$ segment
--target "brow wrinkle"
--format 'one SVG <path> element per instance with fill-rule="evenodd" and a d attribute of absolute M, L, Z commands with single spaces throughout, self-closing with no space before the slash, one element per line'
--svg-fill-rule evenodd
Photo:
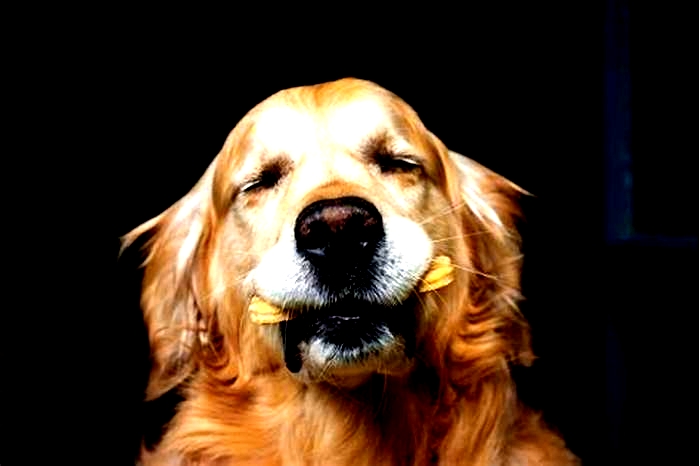
<path fill-rule="evenodd" d="M 387 131 L 384 129 L 376 132 L 367 136 L 361 141 L 360 147 L 360 151 L 364 156 L 370 157 L 376 154 L 388 152 L 388 143 L 389 139 Z"/>
<path fill-rule="evenodd" d="M 259 169 L 260 172 L 266 172 L 278 174 L 282 175 L 289 171 L 292 167 L 292 163 L 291 159 L 288 154 L 284 153 L 278 153 L 262 163 Z"/>

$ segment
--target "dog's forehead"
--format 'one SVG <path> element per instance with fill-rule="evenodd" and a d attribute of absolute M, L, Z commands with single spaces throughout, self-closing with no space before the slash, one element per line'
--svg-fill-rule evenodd
<path fill-rule="evenodd" d="M 315 145 L 330 144 L 343 147 L 354 148 L 378 132 L 391 129 L 392 117 L 390 111 L 378 98 L 365 97 L 341 101 L 335 100 L 331 102 L 319 101 L 291 102 L 283 100 L 275 101 L 263 108 L 256 118 L 252 134 L 255 143 L 261 145 L 269 152 L 282 152 L 290 155 L 303 153 L 313 149 Z"/>

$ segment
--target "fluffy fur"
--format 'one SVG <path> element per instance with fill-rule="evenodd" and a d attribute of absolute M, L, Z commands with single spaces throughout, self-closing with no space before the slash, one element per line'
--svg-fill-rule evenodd
<path fill-rule="evenodd" d="M 146 396 L 151 400 L 176 387 L 185 397 L 156 450 L 142 453 L 143 465 L 560 465 L 579 464 L 560 438 L 545 427 L 537 414 L 519 404 L 508 366 L 532 362 L 528 325 L 518 310 L 521 255 L 514 224 L 520 188 L 471 160 L 450 151 L 425 128 L 413 110 L 395 95 L 370 82 L 347 78 L 335 82 L 286 90 L 274 95 L 250 111 L 231 132 L 222 149 L 196 186 L 170 209 L 124 236 L 124 248 L 144 233 L 150 236 L 141 301 L 152 347 L 152 370 Z M 278 326 L 256 326 L 246 317 L 248 302 L 255 293 L 289 307 L 328 306 L 330 302 L 306 276 L 307 266 L 294 255 L 290 230 L 302 209 L 315 201 L 353 195 L 371 201 L 385 221 L 387 240 L 375 287 L 387 292 L 376 300 L 415 303 L 406 311 L 412 334 L 410 339 L 377 340 L 372 360 L 344 361 L 325 354 L 319 363 L 307 352 L 299 374 L 287 369 Z M 456 267 L 455 282 L 443 289 L 422 296 L 413 291 L 431 255 L 449 255 Z"/>

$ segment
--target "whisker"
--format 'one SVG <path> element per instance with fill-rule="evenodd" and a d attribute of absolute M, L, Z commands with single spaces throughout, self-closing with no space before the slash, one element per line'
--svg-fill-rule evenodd
<path fill-rule="evenodd" d="M 441 238 L 436 239 L 432 239 L 431 242 L 435 243 L 452 240 L 455 239 L 459 239 L 482 235 L 489 234 L 490 232 L 486 230 L 479 230 L 481 231 L 476 231 L 474 232 L 457 235 Z"/>
<path fill-rule="evenodd" d="M 470 273 L 494 280 L 499 282 L 501 281 L 499 277 L 479 271 L 475 269 L 470 268 L 456 264 L 452 264 L 453 267 Z"/>
<path fill-rule="evenodd" d="M 425 303 L 421 297 L 419 292 L 415 289 L 412 289 L 413 292 L 421 303 L 422 308 L 424 309 L 426 308 Z M 442 304 L 446 306 L 447 304 L 446 300 L 442 297 L 440 293 L 434 293 L 435 296 L 442 301 Z M 428 282 L 421 277 L 417 278 L 423 283 L 427 283 Z"/>
<path fill-rule="evenodd" d="M 432 216 L 422 220 L 418 225 L 423 225 L 443 216 L 447 215 L 466 205 L 466 201 L 462 201 L 454 205 L 451 205 L 443 209 Z"/>
<path fill-rule="evenodd" d="M 336 346 L 334 346 L 331 354 L 324 363 L 319 376 L 320 379 L 324 379 L 326 375 L 331 369 L 333 362 L 337 356 L 339 352 L 339 348 Z"/>
<path fill-rule="evenodd" d="M 411 291 L 416 297 L 420 303 L 422 309 L 427 309 L 426 303 L 424 300 L 424 296 L 421 296 L 421 293 L 415 288 Z M 428 283 L 423 277 L 415 274 L 413 278 L 423 283 Z M 436 293 L 435 296 L 442 301 L 442 304 L 446 306 L 447 304 L 446 300 L 439 294 L 441 293 Z"/>

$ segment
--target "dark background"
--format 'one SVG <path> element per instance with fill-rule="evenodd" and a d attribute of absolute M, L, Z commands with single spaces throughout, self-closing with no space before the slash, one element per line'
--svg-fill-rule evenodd
<path fill-rule="evenodd" d="M 398 94 L 417 111 L 427 126 L 450 147 L 497 171 L 534 194 L 523 206 L 527 219 L 523 229 L 525 255 L 523 311 L 532 324 L 537 361 L 532 368 L 515 372 L 524 400 L 545 412 L 546 419 L 562 432 L 572 450 L 588 464 L 684 464 L 697 458 L 697 232 L 697 8 L 631 4 L 624 0 L 604 2 L 553 2 L 549 4 L 475 4 L 448 9 L 435 7 L 382 14 L 345 5 L 297 20 L 299 10 L 235 12 L 205 21 L 186 10 L 110 12 L 77 28 L 60 27 L 61 42 L 45 37 L 41 57 L 29 54 L 22 59 L 34 65 L 28 93 L 49 87 L 51 121 L 62 121 L 64 130 L 46 159 L 59 158 L 71 196 L 70 207 L 89 228 L 75 231 L 66 219 L 50 226 L 77 241 L 82 264 L 73 256 L 58 265 L 66 282 L 64 304 L 82 338 L 60 340 L 79 355 L 63 361 L 59 373 L 67 397 L 43 394 L 48 404 L 59 405 L 68 419 L 76 405 L 87 406 L 87 416 L 75 415 L 80 427 L 67 444 L 75 462 L 87 457 L 101 464 L 130 464 L 145 426 L 161 408 L 145 408 L 140 401 L 147 371 L 147 351 L 138 305 L 137 257 L 127 255 L 112 278 L 119 236 L 169 207 L 195 184 L 239 119 L 256 104 L 280 89 L 352 76 L 372 80 Z M 25 418 L 27 429 L 47 425 L 40 414 Z M 51 432 L 60 432 L 64 423 L 54 418 Z M 32 138 L 22 146 L 35 151 Z M 107 263 L 109 278 L 98 272 Z"/>

